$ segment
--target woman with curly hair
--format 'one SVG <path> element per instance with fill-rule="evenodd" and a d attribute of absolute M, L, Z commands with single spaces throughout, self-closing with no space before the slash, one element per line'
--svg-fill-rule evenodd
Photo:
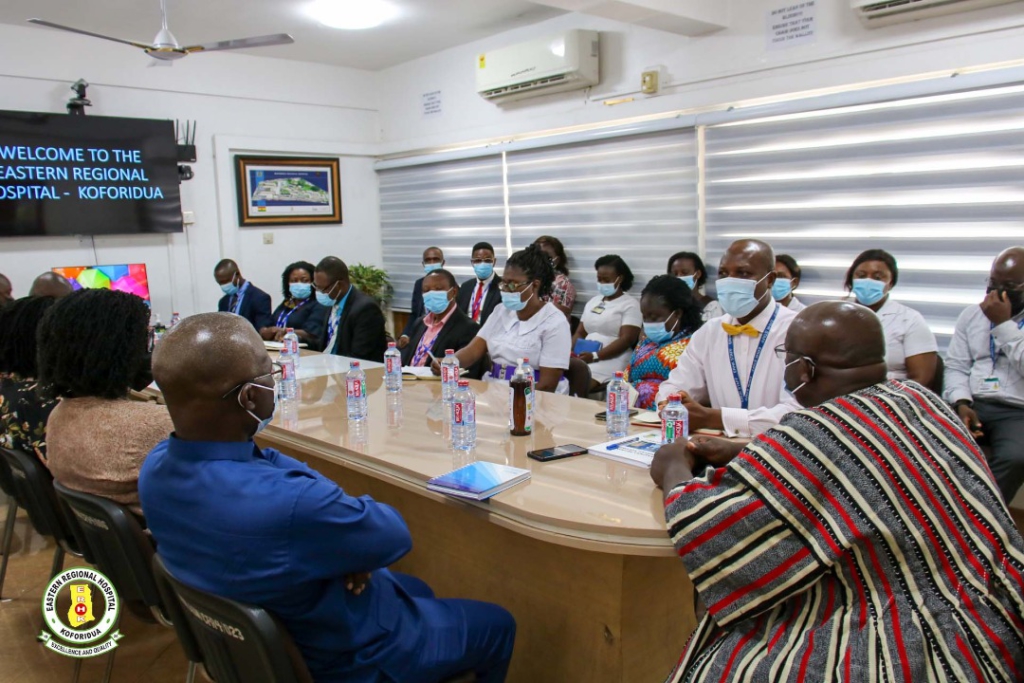
<path fill-rule="evenodd" d="M 260 334 L 263 339 L 269 341 L 280 341 L 285 335 L 287 328 L 293 328 L 300 341 L 308 343 L 315 343 L 322 331 L 323 320 L 326 315 L 326 309 L 317 303 L 312 285 L 315 267 L 311 262 L 299 261 L 288 265 L 282 276 L 282 285 L 283 301 L 274 311 L 271 316 L 272 325 L 260 329 Z"/>
<path fill-rule="evenodd" d="M 534 243 L 541 248 L 550 261 L 554 272 L 554 278 L 548 294 L 542 296 L 543 301 L 552 303 L 565 314 L 567 319 L 571 318 L 576 299 L 576 291 L 570 280 L 567 254 L 561 241 L 553 236 L 546 235 L 537 238 Z"/>
<path fill-rule="evenodd" d="M 626 373 L 627 379 L 639 394 L 635 404 L 638 409 L 652 410 L 656 408 L 656 398 L 660 385 L 669 375 L 687 346 L 693 333 L 701 326 L 701 306 L 688 286 L 678 278 L 670 275 L 662 275 L 652 279 L 642 292 L 640 305 L 643 316 L 644 336 L 632 354 Z"/>
<path fill-rule="evenodd" d="M 56 300 L 51 297 L 26 297 L 17 300 L 0 310 L 0 446 L 33 454 L 45 462 L 47 454 L 46 431 L 47 420 L 57 401 L 41 397 L 38 392 L 38 378 L 36 333 L 41 320 Z"/>
<path fill-rule="evenodd" d="M 499 286 L 502 296 L 502 306 L 495 309 L 472 342 L 456 354 L 462 368 L 472 367 L 488 353 L 493 364 L 482 379 L 494 381 L 509 381 L 515 372 L 517 359 L 528 358 L 534 372 L 537 391 L 568 393 L 568 381 L 562 376 L 569 366 L 571 335 L 566 317 L 555 305 L 542 299 L 550 290 L 554 277 L 554 271 L 548 257 L 537 244 L 515 253 L 507 260 Z M 432 367 L 436 375 L 441 372 L 436 360 Z"/>
<path fill-rule="evenodd" d="M 40 383 L 45 393 L 61 400 L 50 416 L 47 428 L 48 453 L 47 464 L 56 480 L 72 489 L 105 497 L 122 504 L 141 516 L 137 487 L 138 472 L 149 451 L 174 430 L 165 406 L 130 399 L 130 391 L 144 389 L 151 381 L 151 360 L 148 351 L 149 308 L 141 298 L 127 293 L 101 289 L 78 291 L 58 301 L 44 318 L 38 332 Z"/>

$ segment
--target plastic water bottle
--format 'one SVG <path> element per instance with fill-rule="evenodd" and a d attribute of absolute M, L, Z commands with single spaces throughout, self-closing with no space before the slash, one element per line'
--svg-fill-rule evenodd
<path fill-rule="evenodd" d="M 162 322 L 159 314 L 155 312 L 154 318 L 151 324 L 152 330 L 152 337 L 154 346 L 161 341 L 167 330 L 166 326 Z"/>
<path fill-rule="evenodd" d="M 629 420 L 628 398 L 629 394 L 625 381 L 623 372 L 616 372 L 613 379 L 609 384 L 607 390 L 606 415 L 606 427 L 607 435 L 612 438 L 623 437 L 627 435 Z"/>
<path fill-rule="evenodd" d="M 175 327 L 180 321 L 180 316 L 178 312 L 173 312 L 168 327 L 168 329 Z"/>
<path fill-rule="evenodd" d="M 296 370 L 300 365 L 300 356 L 299 339 L 293 328 L 286 328 L 286 333 L 283 339 L 283 347 L 282 351 L 286 351 L 292 357 Z"/>
<path fill-rule="evenodd" d="M 385 386 L 388 393 L 397 393 L 402 391 L 402 366 L 401 355 L 394 342 L 389 342 L 387 350 L 384 355 L 385 371 Z"/>
<path fill-rule="evenodd" d="M 289 400 L 282 400 L 279 405 L 279 412 L 281 419 L 281 426 L 285 429 L 291 431 L 298 431 L 299 425 L 299 401 L 294 399 Z"/>
<path fill-rule="evenodd" d="M 296 398 L 297 392 L 297 382 L 294 356 L 285 353 L 283 348 L 279 355 L 278 361 L 282 368 L 282 372 L 280 380 L 277 384 L 278 390 L 278 398 L 282 400 L 292 400 Z"/>
<path fill-rule="evenodd" d="M 669 398 L 669 402 L 662 411 L 662 444 L 669 444 L 679 441 L 684 443 L 688 440 L 689 428 L 688 411 L 681 401 L 681 394 L 672 394 Z"/>
<path fill-rule="evenodd" d="M 360 361 L 351 361 L 350 369 L 346 376 L 347 412 L 349 421 L 358 421 L 366 419 L 368 413 L 366 391 L 366 376 L 360 365 Z"/>
<path fill-rule="evenodd" d="M 460 373 L 460 367 L 459 362 L 454 350 L 449 349 L 445 351 L 445 356 L 441 363 L 442 400 L 446 403 L 451 403 L 458 388 L 458 384 Z"/>
<path fill-rule="evenodd" d="M 457 391 L 451 405 L 452 444 L 455 449 L 462 450 L 471 450 L 476 444 L 475 396 L 469 385 L 469 380 L 462 379 L 458 381 Z"/>

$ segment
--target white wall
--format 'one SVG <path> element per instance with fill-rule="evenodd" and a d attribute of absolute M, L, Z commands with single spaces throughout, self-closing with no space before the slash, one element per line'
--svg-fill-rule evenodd
<path fill-rule="evenodd" d="M 196 178 L 182 184 L 182 209 L 195 212 L 196 223 L 183 234 L 95 238 L 95 253 L 91 238 L 0 238 L 0 270 L 12 279 L 16 295 L 25 295 L 34 276 L 54 266 L 145 261 L 149 272 L 154 308 L 166 321 L 173 309 L 184 314 L 214 309 L 220 292 L 211 275 L 214 264 L 222 257 L 237 258 L 245 275 L 280 300 L 280 273 L 285 265 L 300 258 L 314 262 L 330 252 L 352 262 L 381 263 L 377 187 L 371 159 L 378 136 L 378 118 L 373 75 L 362 71 L 274 59 L 227 54 L 195 55 L 168 68 L 149 68 L 150 58 L 127 47 L 49 30 L 0 24 L 0 109 L 64 112 L 70 84 L 82 77 L 90 82 L 91 115 L 194 120 L 198 125 L 198 161 L 192 165 Z M 344 225 L 279 227 L 268 230 L 238 227 L 231 169 L 231 155 L 236 152 L 342 154 L 341 172 Z M 274 232 L 274 245 L 262 245 L 263 232 Z"/>
<path fill-rule="evenodd" d="M 790 4 L 785 0 L 731 0 L 731 28 L 704 37 L 690 38 L 578 14 L 567 15 L 400 65 L 384 72 L 381 100 L 383 153 L 393 153 L 673 111 L 966 66 L 1021 59 L 1024 38 L 1024 5 L 1018 4 L 868 31 L 862 27 L 845 0 L 818 0 L 816 43 L 775 52 L 766 50 L 766 11 Z M 591 91 L 551 95 L 499 107 L 475 95 L 475 59 L 480 52 L 571 28 L 593 29 L 601 31 L 601 84 Z M 659 96 L 647 97 L 637 93 L 635 102 L 613 106 L 602 105 L 602 100 L 639 90 L 640 72 L 657 64 L 666 68 L 669 85 Z M 443 111 L 440 116 L 422 117 L 421 93 L 441 90 Z"/>

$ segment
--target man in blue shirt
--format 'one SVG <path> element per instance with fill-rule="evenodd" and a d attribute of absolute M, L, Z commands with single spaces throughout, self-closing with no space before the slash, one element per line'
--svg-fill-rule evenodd
<path fill-rule="evenodd" d="M 184 319 L 162 340 L 153 357 L 153 374 L 164 395 L 176 431 L 149 454 L 139 475 L 139 494 L 147 522 L 169 571 L 188 585 L 264 607 L 281 619 L 298 645 L 316 682 L 439 681 L 470 670 L 482 681 L 504 681 L 513 647 L 516 626 L 510 614 L 496 605 L 468 600 L 436 599 L 424 582 L 385 569 L 411 550 L 411 536 L 399 512 L 366 496 L 355 498 L 307 466 L 272 449 L 259 449 L 251 438 L 274 417 L 274 367 L 256 330 L 239 317 L 213 312 Z"/>

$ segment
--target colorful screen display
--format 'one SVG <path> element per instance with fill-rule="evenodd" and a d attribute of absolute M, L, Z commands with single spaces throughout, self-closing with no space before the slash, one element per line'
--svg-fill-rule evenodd
<path fill-rule="evenodd" d="M 122 264 L 118 265 L 59 267 L 51 269 L 68 279 L 74 289 L 109 289 L 134 294 L 149 302 L 150 294 L 146 268 L 145 264 Z"/>

